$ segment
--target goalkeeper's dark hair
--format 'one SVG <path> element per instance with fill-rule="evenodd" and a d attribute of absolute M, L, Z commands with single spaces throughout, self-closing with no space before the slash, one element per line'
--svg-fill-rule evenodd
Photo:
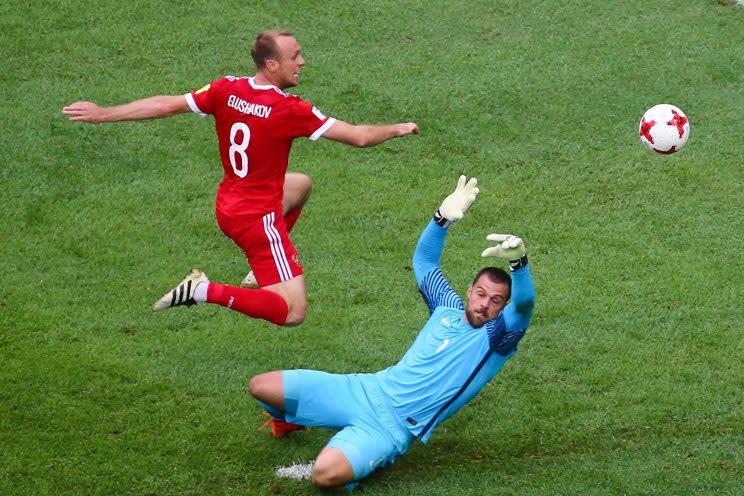
<path fill-rule="evenodd" d="M 266 30 L 261 32 L 254 41 L 251 47 L 251 55 L 255 64 L 257 69 L 260 70 L 266 67 L 266 61 L 270 59 L 277 60 L 279 56 L 276 38 L 283 36 L 293 36 L 291 32 L 285 29 L 278 29 L 276 30 Z"/>
<path fill-rule="evenodd" d="M 508 290 L 507 301 L 510 297 L 511 293 L 511 278 L 509 274 L 504 270 L 500 268 L 494 267 L 485 267 L 479 271 L 476 275 L 473 280 L 473 286 L 478 281 L 480 277 L 485 276 L 489 278 L 492 282 L 497 283 L 504 283 L 508 285 Z"/>

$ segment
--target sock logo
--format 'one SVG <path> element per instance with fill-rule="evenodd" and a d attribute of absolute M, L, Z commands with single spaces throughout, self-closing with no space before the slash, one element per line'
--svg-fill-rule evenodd
<path fill-rule="evenodd" d="M 227 306 L 227 307 L 229 310 L 232 306 L 234 302 L 234 296 L 231 296 L 229 299 Z"/>

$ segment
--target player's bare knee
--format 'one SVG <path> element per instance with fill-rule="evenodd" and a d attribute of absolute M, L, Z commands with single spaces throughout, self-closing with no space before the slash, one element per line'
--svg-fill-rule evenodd
<path fill-rule="evenodd" d="M 316 459 L 313 468 L 312 479 L 315 486 L 321 489 L 327 490 L 332 489 L 344 489 L 345 484 L 351 482 L 354 478 L 353 469 L 342 452 L 337 448 L 331 448 L 325 447 L 321 452 Z"/>
<path fill-rule="evenodd" d="M 312 181 L 308 176 L 302 175 L 302 179 L 299 181 L 298 188 L 298 207 L 302 207 L 309 199 L 311 195 L 312 189 Z"/>
<path fill-rule="evenodd" d="M 318 467 L 317 461 L 313 469 L 312 482 L 317 488 L 325 490 L 337 488 L 343 485 L 344 481 L 340 480 L 339 474 L 335 473 L 332 466 L 324 466 Z"/>
<path fill-rule="evenodd" d="M 263 374 L 252 377 L 250 380 L 248 386 L 249 391 L 252 396 L 257 399 L 262 399 L 266 392 L 266 387 L 268 382 L 266 379 L 266 374 Z"/>
<path fill-rule="evenodd" d="M 286 326 L 296 326 L 302 323 L 305 319 L 306 315 L 306 310 L 301 312 L 292 312 L 288 314 L 287 319 L 283 325 Z"/>
<path fill-rule="evenodd" d="M 313 475 L 312 480 L 312 481 L 316 488 L 323 490 L 326 490 L 332 488 L 333 486 L 328 485 L 328 482 L 323 478 Z"/>
<path fill-rule="evenodd" d="M 295 182 L 297 189 L 301 191 L 304 197 L 308 197 L 312 190 L 312 181 L 310 177 L 304 174 L 300 173 L 295 173 L 293 178 Z"/>
<path fill-rule="evenodd" d="M 309 198 L 312 191 L 312 181 L 310 177 L 301 173 L 287 173 L 285 183 L 285 196 L 283 202 L 285 213 L 296 208 L 301 208 Z"/>
<path fill-rule="evenodd" d="M 296 303 L 290 305 L 286 320 L 284 324 L 286 326 L 295 326 L 301 324 L 305 320 L 307 313 L 307 305 L 305 301 Z"/>

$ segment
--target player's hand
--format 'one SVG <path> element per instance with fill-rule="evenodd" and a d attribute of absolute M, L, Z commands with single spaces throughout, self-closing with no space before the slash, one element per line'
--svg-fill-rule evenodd
<path fill-rule="evenodd" d="M 397 125 L 398 129 L 399 137 L 405 136 L 409 134 L 419 134 L 420 130 L 418 124 L 411 122 L 406 123 L 402 123 Z"/>
<path fill-rule="evenodd" d="M 91 102 L 83 101 L 85 102 L 76 102 L 63 108 L 63 113 L 70 116 L 69 121 L 80 121 L 92 123 L 104 121 L 104 109 L 96 104 Z"/>
<path fill-rule="evenodd" d="M 491 234 L 486 237 L 487 241 L 496 242 L 495 246 L 485 249 L 480 256 L 485 257 L 495 257 L 511 261 L 515 261 L 520 259 L 526 255 L 526 249 L 522 238 L 509 234 Z"/>
<path fill-rule="evenodd" d="M 479 190 L 477 187 L 477 179 L 473 177 L 466 184 L 466 175 L 461 175 L 454 191 L 444 199 L 437 212 L 443 218 L 450 222 L 453 222 L 462 219 L 465 213 L 475 200 Z"/>

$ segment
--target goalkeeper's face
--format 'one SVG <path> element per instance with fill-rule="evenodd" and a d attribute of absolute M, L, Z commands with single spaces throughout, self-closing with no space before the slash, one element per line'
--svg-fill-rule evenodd
<path fill-rule="evenodd" d="M 474 327 L 481 327 L 487 322 L 496 318 L 503 309 L 508 301 L 510 290 L 509 286 L 506 282 L 500 281 L 497 282 L 492 280 L 486 275 L 482 275 L 473 284 L 468 287 L 468 300 L 465 311 L 465 316 L 468 323 Z"/>

